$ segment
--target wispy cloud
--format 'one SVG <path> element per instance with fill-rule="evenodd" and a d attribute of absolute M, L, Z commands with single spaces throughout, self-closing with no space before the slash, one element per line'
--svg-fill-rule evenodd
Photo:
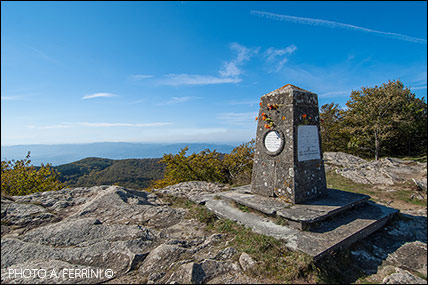
<path fill-rule="evenodd" d="M 260 16 L 275 20 L 311 25 L 324 26 L 330 28 L 341 28 L 372 33 L 400 40 L 423 44 L 427 44 L 427 40 L 396 33 L 386 32 L 370 29 L 353 25 L 331 21 L 320 19 L 308 18 L 277 14 L 268 12 L 260 11 L 251 11 L 251 14 Z"/>
<path fill-rule="evenodd" d="M 267 57 L 268 62 L 275 62 L 276 66 L 275 71 L 277 71 L 281 70 L 284 65 L 287 61 L 288 59 L 284 56 L 290 54 L 297 50 L 296 46 L 295 45 L 291 45 L 287 47 L 282 49 L 276 49 L 272 47 L 269 48 L 265 51 L 264 56 Z"/>
<path fill-rule="evenodd" d="M 87 95 L 82 97 L 81 99 L 88 99 L 104 97 L 115 97 L 119 96 L 111 93 L 95 93 L 93 94 Z"/>
<path fill-rule="evenodd" d="M 153 75 L 137 74 L 138 75 L 134 75 L 130 76 L 133 78 L 131 79 L 138 80 L 142 80 L 150 78 L 154 77 L 153 76 Z"/>
<path fill-rule="evenodd" d="M 85 123 L 80 123 L 80 125 L 90 127 L 157 127 L 169 125 L 173 124 L 171 123 L 156 122 L 154 123 L 95 123 L 83 122 Z"/>
<path fill-rule="evenodd" d="M 216 84 L 233 83 L 237 83 L 242 80 L 238 78 L 218 77 L 209 75 L 189 74 L 168 74 L 163 78 L 158 81 L 159 84 L 164 85 L 174 86 L 185 85 L 203 85 Z"/>
<path fill-rule="evenodd" d="M 239 76 L 242 72 L 241 67 L 245 62 L 250 60 L 253 56 L 257 54 L 260 48 L 248 48 L 234 41 L 229 47 L 236 52 L 236 57 L 230 61 L 225 62 L 223 68 L 219 72 L 222 77 L 235 77 Z"/>
<path fill-rule="evenodd" d="M 426 66 L 424 66 L 423 69 L 425 69 L 424 71 L 420 72 L 414 76 L 414 77 L 411 81 L 412 84 L 413 82 L 413 85 L 426 85 L 427 83 L 427 75 Z"/>
<path fill-rule="evenodd" d="M 16 101 L 23 100 L 23 97 L 21 96 L 1 96 L 1 100 L 4 101 Z"/>
<path fill-rule="evenodd" d="M 420 90 L 427 89 L 427 88 L 426 84 L 425 86 L 420 86 L 410 87 L 411 90 Z"/>
<path fill-rule="evenodd" d="M 199 97 L 188 96 L 185 96 L 181 97 L 173 97 L 169 100 L 158 105 L 169 105 L 181 103 L 187 102 L 194 99 L 199 98 Z"/>
<path fill-rule="evenodd" d="M 342 97 L 349 96 L 351 94 L 352 90 L 350 89 L 348 90 L 336 91 L 326 92 L 319 94 L 319 97 L 322 98 L 329 98 Z"/>
<path fill-rule="evenodd" d="M 147 99 L 143 98 L 144 99 L 140 99 L 126 103 L 127 104 L 131 105 L 144 103 L 147 102 Z"/>
<path fill-rule="evenodd" d="M 176 128 L 178 129 L 173 129 L 168 132 L 168 134 L 178 134 L 182 136 L 195 135 L 199 135 L 218 134 L 227 132 L 227 129 L 223 128 Z"/>
<path fill-rule="evenodd" d="M 223 66 L 219 71 L 219 76 L 196 74 L 189 74 L 185 73 L 177 74 L 168 74 L 157 80 L 156 82 L 161 85 L 177 86 L 184 85 L 206 85 L 217 84 L 238 83 L 243 80 L 239 77 L 243 72 L 242 68 L 245 62 L 249 61 L 252 57 L 258 53 L 259 48 L 248 48 L 235 42 L 230 44 L 230 49 L 235 52 L 235 56 L 229 61 L 224 62 Z"/>
<path fill-rule="evenodd" d="M 76 123 L 63 123 L 51 125 L 41 126 L 30 125 L 26 126 L 27 128 L 36 129 L 60 129 L 78 127 L 93 127 L 97 128 L 112 127 L 137 127 L 141 128 L 148 127 L 160 127 L 170 125 L 172 125 L 172 123 L 164 122 L 142 123 L 118 123 L 98 122 L 94 123 L 88 122 L 80 122 Z"/>
<path fill-rule="evenodd" d="M 26 128 L 33 129 L 61 129 L 72 128 L 73 126 L 73 124 L 71 123 L 59 123 L 61 124 L 48 125 L 44 126 L 28 125 L 27 124 Z"/>
<path fill-rule="evenodd" d="M 30 48 L 34 51 L 42 58 L 47 61 L 52 63 L 57 64 L 59 63 L 59 61 L 43 52 L 35 48 Z"/>

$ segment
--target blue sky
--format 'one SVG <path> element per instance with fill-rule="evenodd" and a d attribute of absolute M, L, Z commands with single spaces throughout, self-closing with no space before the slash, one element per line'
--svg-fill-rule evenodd
<path fill-rule="evenodd" d="M 255 136 L 259 97 L 289 83 L 319 94 L 319 105 L 334 102 L 344 106 L 352 90 L 357 90 L 364 86 L 372 87 L 398 78 L 420 98 L 427 96 L 427 2 L 421 2 L 126 2 L 7 2 L 1 1 L 1 145 L 105 142 L 199 142 L 236 143 L 246 142 Z"/>

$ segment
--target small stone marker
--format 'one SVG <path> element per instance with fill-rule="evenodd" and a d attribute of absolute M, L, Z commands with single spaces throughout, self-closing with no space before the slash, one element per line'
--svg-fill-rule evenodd
<path fill-rule="evenodd" d="M 290 84 L 284 86 L 261 97 L 257 129 L 255 154 L 252 178 L 252 192 L 263 196 L 278 197 L 288 202 L 294 203 L 301 203 L 325 194 L 327 190 L 324 166 L 322 158 L 317 95 Z"/>

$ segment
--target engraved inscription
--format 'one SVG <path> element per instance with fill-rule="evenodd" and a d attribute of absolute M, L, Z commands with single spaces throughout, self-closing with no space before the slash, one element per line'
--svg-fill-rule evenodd
<path fill-rule="evenodd" d="M 271 131 L 266 135 L 264 143 L 266 149 L 271 152 L 275 152 L 279 150 L 281 147 L 282 140 L 280 134 L 276 131 Z"/>
<path fill-rule="evenodd" d="M 297 146 L 298 152 L 298 161 L 302 161 L 319 159 L 321 158 L 318 131 L 317 125 L 304 125 L 302 126 L 298 126 L 298 148 Z"/>

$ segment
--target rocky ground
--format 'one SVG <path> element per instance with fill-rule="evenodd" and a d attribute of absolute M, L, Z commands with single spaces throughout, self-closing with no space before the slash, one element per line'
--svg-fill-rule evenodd
<path fill-rule="evenodd" d="M 204 230 L 204 225 L 193 219 L 185 219 L 186 209 L 168 207 L 156 194 L 128 189 L 117 186 L 97 186 L 89 188 L 64 189 L 60 191 L 39 193 L 26 196 L 1 197 L 2 236 L 1 241 L 1 253 L 2 283 L 94 283 L 110 281 L 116 283 L 169 283 L 173 282 L 186 283 L 248 283 L 257 281 L 246 276 L 244 270 L 253 263 L 251 257 L 230 247 L 225 247 L 225 241 L 221 234 L 209 233 Z M 44 269 L 48 274 L 38 271 L 38 276 L 31 276 L 30 272 L 21 276 L 14 274 L 20 269 Z M 80 278 L 85 270 L 101 271 L 101 276 L 91 276 L 94 278 Z M 198 181 L 193 188 L 203 185 L 214 186 Z M 111 277 L 107 269 L 113 270 L 114 275 Z M 76 269 L 80 269 L 78 279 L 76 275 Z M 70 268 L 75 269 L 71 278 Z M 184 188 L 189 188 L 187 184 L 183 184 Z"/>
<path fill-rule="evenodd" d="M 25 196 L 1 197 L 1 283 L 222 283 L 261 283 L 280 282 L 273 276 L 255 275 L 253 269 L 262 262 L 233 245 L 233 235 L 217 232 L 191 216 L 188 208 L 175 206 L 165 197 L 176 196 L 186 199 L 201 194 L 211 194 L 229 189 L 224 185 L 202 182 L 187 182 L 150 192 L 132 190 L 117 186 L 96 186 L 88 188 L 65 189 L 53 192 L 36 193 Z M 425 207 L 403 212 L 381 229 L 348 249 L 331 256 L 320 262 L 321 275 L 319 279 L 306 279 L 305 283 L 315 280 L 322 282 L 362 282 L 396 284 L 427 283 L 427 220 Z"/>
<path fill-rule="evenodd" d="M 412 181 L 420 190 L 426 193 L 427 189 L 427 164 L 419 162 L 386 157 L 376 161 L 368 161 L 352 155 L 341 152 L 324 152 L 324 158 L 326 171 L 333 170 L 337 173 L 357 183 L 377 185 L 380 188 L 385 189 L 394 184 L 408 181 Z"/>

